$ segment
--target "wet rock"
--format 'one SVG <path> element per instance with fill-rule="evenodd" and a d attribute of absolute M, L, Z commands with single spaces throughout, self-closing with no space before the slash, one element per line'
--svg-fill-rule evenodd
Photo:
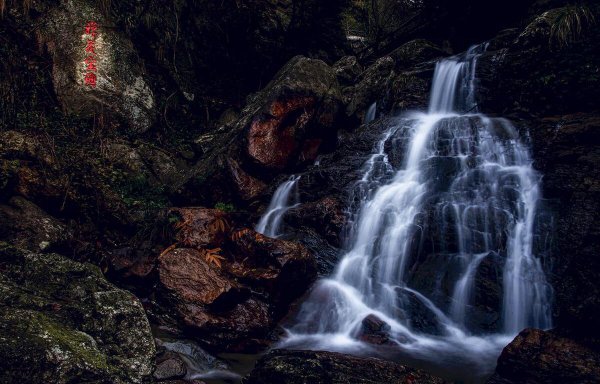
<path fill-rule="evenodd" d="M 173 359 L 183 361 L 186 366 L 188 377 L 199 374 L 204 374 L 214 370 L 227 370 L 228 366 L 223 362 L 211 355 L 199 346 L 196 342 L 186 339 L 179 338 L 172 340 L 156 340 L 160 352 L 157 358 L 157 362 L 160 363 L 166 360 Z"/>
<path fill-rule="evenodd" d="M 121 279 L 146 279 L 155 269 L 155 265 L 157 258 L 154 254 L 153 256 L 150 251 L 146 249 L 134 249 L 130 247 L 126 247 L 107 251 L 108 256 L 107 260 L 109 265 L 111 274 L 115 274 Z"/>
<path fill-rule="evenodd" d="M 424 39 L 417 39 L 408 42 L 390 52 L 387 56 L 391 57 L 394 61 L 396 70 L 404 70 L 412 68 L 418 64 L 429 61 L 433 61 L 442 57 L 448 56 L 448 53 L 443 51 L 440 47 L 429 41 Z"/>
<path fill-rule="evenodd" d="M 431 87 L 431 79 L 434 71 L 424 70 L 423 71 L 407 72 L 400 73 L 393 78 L 389 91 L 389 101 L 392 109 L 400 111 L 413 110 L 422 110 L 426 109 L 429 101 L 429 91 Z"/>
<path fill-rule="evenodd" d="M 318 229 L 302 228 L 300 230 L 294 233 L 294 238 L 308 249 L 314 256 L 316 260 L 319 276 L 329 276 L 334 269 L 341 254 L 340 249 L 332 245 L 320 235 Z"/>
<path fill-rule="evenodd" d="M 364 358 L 331 352 L 313 351 L 273 350 L 259 361 L 249 376 L 243 382 L 247 384 L 287 383 L 291 384 L 312 383 L 318 384 L 323 383 L 357 383 L 366 384 L 387 383 L 391 384 L 424 383 L 444 383 L 443 380 L 416 369 L 406 367 L 397 363 L 370 358 Z"/>
<path fill-rule="evenodd" d="M 361 329 L 357 338 L 370 344 L 379 345 L 388 344 L 393 345 L 397 345 L 391 341 L 389 332 L 391 328 L 390 326 L 378 317 L 376 315 L 370 314 L 362 320 Z"/>
<path fill-rule="evenodd" d="M 264 89 L 248 98 L 238 120 L 231 129 L 204 135 L 201 139 L 204 156 L 189 173 L 194 177 L 181 185 L 187 199 L 197 200 L 199 195 L 204 204 L 220 202 L 224 197 L 245 200 L 253 199 L 266 189 L 262 184 L 273 180 L 283 169 L 296 170 L 313 163 L 319 154 L 332 150 L 337 142 L 337 130 L 342 107 L 341 94 L 334 70 L 322 61 L 298 56 L 290 60 Z M 201 183 L 194 182 L 196 178 L 202 179 Z"/>
<path fill-rule="evenodd" d="M 218 209 L 211 209 L 199 207 L 197 208 L 174 208 L 169 211 L 171 215 L 175 215 L 181 217 L 175 226 L 178 231 L 176 237 L 179 242 L 184 246 L 198 249 L 205 248 L 216 248 L 220 246 L 226 238 L 230 227 L 231 220 L 226 213 Z"/>
<path fill-rule="evenodd" d="M 385 96 L 385 91 L 393 78 L 395 62 L 391 57 L 386 56 L 377 60 L 374 64 L 369 67 L 360 75 L 358 84 L 352 87 L 344 89 L 343 94 L 344 100 L 347 105 L 346 112 L 347 116 L 357 116 L 361 121 L 369 105 Z"/>
<path fill-rule="evenodd" d="M 489 51 L 478 60 L 478 73 L 479 85 L 478 96 L 481 108 L 501 114 L 512 113 L 543 114 L 547 115 L 564 114 L 580 111 L 587 112 L 597 110 L 597 105 L 592 101 L 599 97 L 599 80 L 594 69 L 600 65 L 600 58 L 597 54 L 600 32 L 597 28 L 585 27 L 586 22 L 582 21 L 583 26 L 581 30 L 580 38 L 565 45 L 559 44 L 556 40 L 556 34 L 552 34 L 552 24 L 563 11 L 559 8 L 535 16 L 529 25 L 519 31 L 518 36 L 490 49 L 501 48 L 494 51 Z"/>
<path fill-rule="evenodd" d="M 361 73 L 363 72 L 363 68 L 360 64 L 355 56 L 345 56 L 338 61 L 332 66 L 336 74 L 339 83 L 345 86 L 349 85 L 353 85 L 356 81 Z"/>
<path fill-rule="evenodd" d="M 168 252 L 160 256 L 158 270 L 161 285 L 176 302 L 189 303 L 196 305 L 208 305 L 220 303 L 231 303 L 230 306 L 240 302 L 247 297 L 247 292 L 234 282 L 228 279 L 215 267 L 210 266 L 201 252 L 193 249 L 179 248 Z"/>
<path fill-rule="evenodd" d="M 107 145 L 106 157 L 111 163 L 133 174 L 149 174 L 149 171 L 138 150 L 134 148 L 127 143 L 123 142 L 114 142 Z"/>
<path fill-rule="evenodd" d="M 92 115 L 102 113 L 107 110 L 128 121 L 130 127 L 137 132 L 144 132 L 153 124 L 155 117 L 155 102 L 153 94 L 146 80 L 133 45 L 112 23 L 101 11 L 91 3 L 81 0 L 61 4 L 50 12 L 43 22 L 45 29 L 43 41 L 51 54 L 53 62 L 52 78 L 55 91 L 64 109 L 68 112 L 80 115 Z M 86 50 L 89 40 L 94 40 L 96 87 L 85 85 L 85 76 L 89 73 L 85 61 L 89 54 Z M 85 34 L 85 28 L 89 21 L 97 22 L 98 26 L 95 39 L 89 34 Z"/>
<path fill-rule="evenodd" d="M 281 170 L 298 162 L 313 162 L 320 148 L 335 142 L 335 129 L 333 125 L 339 106 L 340 96 L 334 70 L 321 61 L 297 56 L 284 66 L 266 88 L 256 95 L 242 113 L 243 117 L 238 123 L 247 126 L 247 154 L 254 162 L 267 169 Z"/>
<path fill-rule="evenodd" d="M 270 295 L 270 301 L 278 308 L 285 308 L 294 299 L 301 295 L 309 286 L 316 277 L 316 264 L 314 258 L 308 250 L 299 243 L 271 238 L 249 229 L 243 229 L 232 234 L 232 243 L 234 262 L 228 265 L 229 272 L 248 284 L 267 291 Z"/>
<path fill-rule="evenodd" d="M 0 238 L 10 242 L 16 246 L 34 251 L 43 251 L 58 247 L 66 242 L 72 236 L 66 226 L 58 220 L 48 214 L 35 204 L 21 197 L 15 196 L 8 201 L 8 205 L 0 205 Z"/>
<path fill-rule="evenodd" d="M 492 384 L 501 384 L 524 383 L 528 384 L 577 383 L 588 384 L 600 382 L 600 354 L 572 340 L 561 337 L 553 333 L 534 329 L 526 329 L 519 334 L 503 351 L 498 360 L 498 365 L 495 373 L 487 383 Z"/>
<path fill-rule="evenodd" d="M 249 288 L 238 283 L 221 268 L 209 265 L 203 252 L 193 249 L 179 248 L 170 251 L 160 256 L 158 270 L 162 297 L 168 307 L 174 308 L 177 317 L 189 333 L 207 345 L 220 350 L 244 350 L 248 348 L 256 348 L 256 343 L 263 343 L 253 339 L 262 340 L 271 329 L 272 323 L 269 305 L 260 299 L 252 297 Z"/>
<path fill-rule="evenodd" d="M 256 198 L 268 187 L 265 183 L 258 179 L 250 175 L 241 168 L 238 162 L 229 157 L 228 161 L 230 173 L 236 187 L 238 195 L 244 200 L 251 200 Z"/>
<path fill-rule="evenodd" d="M 286 215 L 286 220 L 296 227 L 302 227 L 304 226 L 312 228 L 318 232 L 334 245 L 339 246 L 340 235 L 343 229 L 346 224 L 347 218 L 343 211 L 344 207 L 340 201 L 333 197 L 326 197 L 315 202 L 305 203 L 295 208 L 290 209 Z"/>
<path fill-rule="evenodd" d="M 152 372 L 155 353 L 155 347 L 148 321 L 140 303 L 132 294 L 117 288 L 105 280 L 98 268 L 89 264 L 78 263 L 56 254 L 42 254 L 30 253 L 0 244 L 0 334 L 0 381 L 29 383 L 38 382 L 68 383 L 86 381 L 120 383 L 140 383 L 148 380 Z"/>
<path fill-rule="evenodd" d="M 157 360 L 157 365 L 155 370 L 152 376 L 157 380 L 162 381 L 170 379 L 179 379 L 185 377 L 187 373 L 187 368 L 185 362 L 177 355 L 173 353 L 166 353 Z"/>
<path fill-rule="evenodd" d="M 570 115 L 549 117 L 539 120 L 530 120 L 526 122 L 530 127 L 535 166 L 544 176 L 542 187 L 545 200 L 545 207 L 552 216 L 546 216 L 540 223 L 546 231 L 553 234 L 553 246 L 549 249 L 540 249 L 539 252 L 552 252 L 553 262 L 553 273 L 550 277 L 555 294 L 558 313 L 557 326 L 574 337 L 591 341 L 600 346 L 600 331 L 597 326 L 597 320 L 600 315 L 600 263 L 597 255 L 600 242 L 600 231 L 598 226 L 600 207 L 600 152 L 596 144 L 600 138 L 600 118 L 595 114 L 580 113 Z"/>

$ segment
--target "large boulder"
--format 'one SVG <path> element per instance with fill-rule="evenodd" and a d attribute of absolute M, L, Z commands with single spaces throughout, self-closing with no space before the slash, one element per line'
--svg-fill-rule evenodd
<path fill-rule="evenodd" d="M 204 155 L 191 173 L 200 177 L 201 183 L 195 177 L 189 180 L 181 190 L 188 191 L 185 198 L 194 202 L 201 198 L 204 202 L 213 203 L 232 198 L 246 201 L 255 199 L 267 189 L 266 184 L 284 170 L 297 171 L 313 163 L 319 155 L 335 148 L 342 107 L 341 95 L 335 70 L 322 61 L 297 55 L 287 63 L 264 89 L 248 97 L 247 102 L 238 119 L 230 128 L 217 133 L 203 135 L 201 139 Z"/>
<path fill-rule="evenodd" d="M 182 248 L 175 249 L 160 256 L 158 270 L 161 287 L 181 303 L 207 306 L 211 305 L 225 307 L 230 307 L 242 301 L 249 295 L 248 291 L 243 289 L 237 284 L 226 277 L 216 268 L 212 268 L 205 259 L 203 253 L 195 249 Z"/>
<path fill-rule="evenodd" d="M 273 350 L 259 361 L 249 376 L 244 380 L 244 384 L 259 384 L 280 383 L 295 384 L 312 383 L 316 384 L 335 383 L 380 384 L 378 383 L 399 384 L 420 383 L 425 384 L 432 383 L 444 383 L 443 380 L 422 371 L 404 366 L 397 363 L 371 358 L 364 358 L 331 352 L 315 351 Z"/>
<path fill-rule="evenodd" d="M 384 56 L 378 60 L 364 71 L 359 77 L 357 84 L 352 87 L 348 87 L 343 90 L 343 97 L 347 105 L 346 112 L 347 116 L 352 117 L 357 117 L 362 120 L 367 109 L 372 103 L 382 99 L 394 76 L 394 68 L 395 64 L 394 59 L 388 56 Z"/>
<path fill-rule="evenodd" d="M 254 350 L 269 343 L 269 334 L 277 322 L 288 310 L 291 303 L 306 291 L 316 276 L 316 263 L 313 255 L 299 243 L 269 238 L 247 228 L 236 229 L 233 214 L 226 214 L 220 210 L 201 208 L 178 208 L 170 211 L 180 220 L 174 225 L 178 231 L 176 235 L 178 243 L 163 252 L 158 258 L 158 287 L 159 311 L 174 311 L 175 319 L 188 333 L 212 349 L 233 351 Z"/>
<path fill-rule="evenodd" d="M 110 383 L 141 383 L 147 381 L 152 373 L 155 353 L 155 347 L 149 324 L 140 302 L 131 294 L 116 287 L 104 279 L 99 269 L 89 264 L 78 263 L 56 254 L 41 254 L 18 250 L 0 242 L 0 382 L 37 383 L 45 382 L 60 383 L 87 382 Z"/>
<path fill-rule="evenodd" d="M 247 143 L 246 152 L 251 159 L 259 165 L 267 169 L 281 170 L 299 163 L 312 162 L 323 148 L 335 143 L 336 137 L 335 119 L 340 105 L 340 95 L 334 70 L 322 61 L 298 56 L 289 61 L 259 94 L 253 96 L 248 106 L 244 109 L 240 123 L 247 127 Z"/>
<path fill-rule="evenodd" d="M 99 114 L 107 110 L 126 120 L 134 131 L 144 132 L 153 124 L 156 112 L 154 96 L 148 84 L 132 42 L 125 37 L 94 3 L 83 0 L 77 0 L 62 3 L 50 11 L 41 23 L 43 41 L 51 54 L 53 63 L 52 79 L 55 91 L 65 111 L 79 115 L 90 115 Z M 89 23 L 96 23 L 97 29 L 88 29 Z M 93 85 L 88 82 L 89 76 L 93 76 Z"/>
<path fill-rule="evenodd" d="M 0 204 L 0 238 L 10 242 L 19 247 L 29 249 L 35 251 L 40 251 L 59 246 L 67 241 L 70 237 L 69 231 L 65 225 L 53 217 L 48 214 L 35 204 L 19 196 L 15 196 L 10 199 L 7 205 Z"/>
<path fill-rule="evenodd" d="M 572 340 L 558 336 L 552 333 L 534 329 L 526 329 L 519 334 L 503 351 L 498 360 L 498 365 L 495 373 L 487 384 L 547 384 L 572 383 L 591 384 L 600 382 L 600 354 L 593 350 Z"/>

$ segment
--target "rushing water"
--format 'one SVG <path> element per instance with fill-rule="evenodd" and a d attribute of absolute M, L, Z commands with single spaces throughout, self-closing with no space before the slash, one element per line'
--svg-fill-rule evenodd
<path fill-rule="evenodd" d="M 375 146 L 375 152 L 365 164 L 363 178 L 356 184 L 363 198 L 350 230 L 350 245 L 331 277 L 318 282 L 301 308 L 282 345 L 286 347 L 335 350 L 353 353 L 384 354 L 435 370 L 458 380 L 478 381 L 491 371 L 502 348 L 524 327 L 547 328 L 551 326 L 551 288 L 546 281 L 540 257 L 536 256 L 536 222 L 540 192 L 540 177 L 532 167 L 530 154 L 513 126 L 506 119 L 490 118 L 476 112 L 475 98 L 477 57 L 484 48 L 478 45 L 460 57 L 449 58 L 438 63 L 434 77 L 428 113 L 413 113 L 398 119 Z M 363 318 L 374 315 L 389 325 L 389 338 L 393 348 L 366 344 L 360 340 Z"/>
<path fill-rule="evenodd" d="M 371 104 L 367 110 L 364 120 L 364 124 L 367 124 L 374 120 L 375 120 L 377 112 L 377 103 L 375 102 Z"/>
<path fill-rule="evenodd" d="M 280 185 L 275 192 L 268 207 L 256 226 L 255 230 L 260 233 L 270 237 L 276 238 L 282 235 L 283 218 L 286 212 L 299 204 L 299 199 L 297 183 L 301 176 L 292 175 L 289 179 Z"/>

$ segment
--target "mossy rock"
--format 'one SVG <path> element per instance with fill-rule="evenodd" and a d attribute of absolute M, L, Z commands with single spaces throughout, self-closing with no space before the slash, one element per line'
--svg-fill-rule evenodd
<path fill-rule="evenodd" d="M 98 268 L 90 264 L 78 263 L 57 254 L 32 254 L 0 242 L 0 382 L 39 383 L 142 383 L 150 380 L 155 352 L 155 347 L 147 318 L 139 301 L 130 293 L 117 288 L 105 280 Z"/>

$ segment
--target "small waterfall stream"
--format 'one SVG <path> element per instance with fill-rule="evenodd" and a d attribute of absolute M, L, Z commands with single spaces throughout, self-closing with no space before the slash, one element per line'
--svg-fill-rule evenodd
<path fill-rule="evenodd" d="M 280 185 L 275 192 L 268 207 L 256 226 L 255 230 L 260 233 L 266 236 L 276 238 L 282 235 L 283 218 L 286 212 L 290 209 L 298 205 L 300 200 L 298 194 L 297 183 L 301 176 L 291 175 L 289 179 Z"/>
<path fill-rule="evenodd" d="M 367 124 L 374 120 L 375 120 L 377 112 L 377 102 L 373 102 L 368 108 L 364 118 L 364 124 Z"/>
<path fill-rule="evenodd" d="M 357 184 L 363 198 L 350 232 L 350 245 L 330 278 L 319 281 L 301 308 L 281 347 L 334 350 L 355 353 L 377 353 L 384 349 L 362 342 L 360 336 L 363 318 L 373 315 L 388 324 L 390 341 L 406 361 L 417 361 L 444 371 L 455 371 L 446 374 L 465 381 L 477 381 L 490 372 L 502 348 L 522 329 L 527 327 L 550 328 L 552 291 L 546 280 L 541 260 L 536 254 L 535 224 L 540 195 L 540 177 L 533 168 L 529 151 L 510 122 L 476 113 L 475 94 L 477 57 L 486 47 L 477 45 L 460 57 L 448 58 L 438 63 L 435 71 L 428 113 L 411 113 L 398 119 L 375 146 L 375 151 L 364 166 L 363 177 Z M 493 289 L 480 286 L 479 274 L 495 268 L 501 272 L 496 273 L 498 298 L 480 306 L 474 293 Z M 424 256 L 428 264 L 417 258 L 427 242 L 433 244 Z M 400 165 L 391 160 L 398 153 L 404 160 Z"/>

